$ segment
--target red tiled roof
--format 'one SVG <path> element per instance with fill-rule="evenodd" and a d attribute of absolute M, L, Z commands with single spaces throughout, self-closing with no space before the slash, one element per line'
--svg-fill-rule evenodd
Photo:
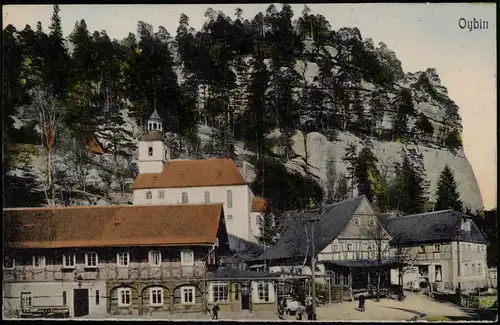
<path fill-rule="evenodd" d="M 6 246 L 13 248 L 54 248 L 153 245 L 157 246 L 196 245 L 212 245 L 216 239 L 220 220 L 223 211 L 222 204 L 205 204 L 201 205 L 166 205 L 144 206 L 94 206 L 54 208 L 35 208 L 3 209 L 4 227 L 4 242 Z"/>
<path fill-rule="evenodd" d="M 93 137 L 86 137 L 84 140 L 86 149 L 89 151 L 99 155 L 102 155 L 104 152 L 100 143 L 97 138 Z"/>
<path fill-rule="evenodd" d="M 254 197 L 253 201 L 252 202 L 252 212 L 267 212 L 269 208 L 267 201 L 263 198 L 259 197 Z"/>
<path fill-rule="evenodd" d="M 162 173 L 138 174 L 133 183 L 132 189 L 165 188 L 193 187 L 212 186 L 221 186 L 242 185 L 246 184 L 241 174 L 232 160 L 224 158 L 225 159 L 188 160 L 174 160 L 165 162 Z"/>

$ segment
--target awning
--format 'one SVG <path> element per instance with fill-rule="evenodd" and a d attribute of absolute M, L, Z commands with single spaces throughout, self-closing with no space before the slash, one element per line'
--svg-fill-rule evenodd
<path fill-rule="evenodd" d="M 333 266 L 331 267 L 337 266 L 355 268 L 366 268 L 377 267 L 378 265 L 378 261 L 376 260 L 322 260 L 324 261 L 320 261 L 326 266 Z M 380 266 L 385 267 L 389 267 L 393 264 L 389 261 L 381 261 L 381 262 Z"/>

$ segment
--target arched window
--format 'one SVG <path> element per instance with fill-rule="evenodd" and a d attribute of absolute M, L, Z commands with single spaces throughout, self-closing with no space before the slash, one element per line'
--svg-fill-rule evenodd
<path fill-rule="evenodd" d="M 151 130 L 152 128 L 152 124 L 150 123 L 148 123 L 148 129 Z"/>
<path fill-rule="evenodd" d="M 182 204 L 187 204 L 188 202 L 188 196 L 187 192 L 183 192 L 182 195 Z"/>
<path fill-rule="evenodd" d="M 146 199 L 151 200 L 152 198 L 152 192 L 151 191 L 147 191 L 146 194 Z"/>
<path fill-rule="evenodd" d="M 210 203 L 210 193 L 209 191 L 205 191 L 204 193 L 205 203 Z"/>
<path fill-rule="evenodd" d="M 148 156 L 153 156 L 153 147 L 148 147 Z"/>
<path fill-rule="evenodd" d="M 233 203 L 232 200 L 233 202 L 232 197 L 232 192 L 233 191 L 229 190 L 227 192 L 227 202 L 228 208 L 232 208 Z"/>
<path fill-rule="evenodd" d="M 156 130 L 157 128 L 157 123 L 153 123 L 153 129 Z"/>

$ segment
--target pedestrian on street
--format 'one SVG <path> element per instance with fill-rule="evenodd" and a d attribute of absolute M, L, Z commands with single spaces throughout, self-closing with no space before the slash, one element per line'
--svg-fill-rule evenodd
<path fill-rule="evenodd" d="M 303 307 L 301 303 L 299 302 L 296 312 L 296 319 L 298 320 L 302 320 L 303 312 Z"/>
<path fill-rule="evenodd" d="M 285 306 L 285 299 L 283 298 L 282 300 L 281 298 L 278 304 L 278 316 L 280 320 L 282 320 L 284 319 L 283 314 L 284 316 Z"/>
<path fill-rule="evenodd" d="M 359 297 L 359 310 L 363 312 L 365 311 L 365 297 L 362 293 Z"/>
<path fill-rule="evenodd" d="M 309 320 L 313 320 L 313 307 L 311 303 L 307 303 L 306 307 L 306 311 L 308 319 Z"/>
<path fill-rule="evenodd" d="M 220 307 L 217 302 L 217 300 L 216 299 L 212 308 L 212 320 L 217 320 L 219 319 L 218 315 L 219 316 Z"/>

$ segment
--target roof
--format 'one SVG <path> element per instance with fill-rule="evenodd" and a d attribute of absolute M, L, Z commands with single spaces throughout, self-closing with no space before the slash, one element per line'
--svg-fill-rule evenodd
<path fill-rule="evenodd" d="M 219 267 L 216 271 L 208 272 L 206 277 L 208 280 L 229 279 L 255 279 L 268 278 L 270 277 L 275 278 L 276 274 L 261 272 L 244 270 L 240 270 L 231 268 L 223 267 Z"/>
<path fill-rule="evenodd" d="M 286 230 L 282 237 L 278 241 L 276 245 L 267 250 L 265 256 L 261 256 L 266 259 L 277 259 L 297 257 L 302 257 L 310 253 L 310 241 L 311 223 L 304 223 L 304 220 L 313 218 L 317 216 L 317 212 L 306 212 L 288 218 Z M 342 201 L 326 207 L 323 212 L 318 222 L 315 226 L 315 243 L 316 255 L 326 247 L 341 233 L 355 213 L 362 201 L 366 199 L 364 195 L 355 198 Z"/>
<path fill-rule="evenodd" d="M 164 134 L 160 131 L 156 130 L 152 130 L 143 135 L 140 139 L 140 141 L 164 141 Z"/>
<path fill-rule="evenodd" d="M 264 198 L 258 197 L 254 197 L 252 203 L 252 208 L 251 212 L 267 212 L 269 207 L 267 202 Z"/>
<path fill-rule="evenodd" d="M 157 120 L 161 121 L 161 118 L 158 113 L 156 109 L 155 108 L 152 114 L 149 118 L 149 120 Z"/>
<path fill-rule="evenodd" d="M 435 242 L 458 241 L 456 240 L 484 244 L 487 242 L 472 220 L 471 232 L 461 230 L 461 222 L 462 218 L 471 218 L 460 212 L 452 210 L 444 210 L 442 211 L 431 212 L 404 216 L 397 216 L 393 215 L 381 220 L 381 222 L 393 238 L 393 241 L 397 240 L 402 244 L 411 244 Z"/>
<path fill-rule="evenodd" d="M 167 161 L 164 165 L 162 173 L 149 173 L 137 175 L 132 186 L 133 189 L 166 188 L 199 187 L 208 186 L 227 186 L 246 185 L 245 181 L 234 163 L 231 159 L 224 158 L 220 159 L 192 160 L 175 160 Z"/>
<path fill-rule="evenodd" d="M 12 248 L 55 248 L 141 246 L 211 245 L 216 241 L 223 209 L 222 204 L 204 204 L 202 205 L 109 206 L 85 206 L 54 208 L 19 208 L 3 210 L 4 226 L 4 244 Z"/>
<path fill-rule="evenodd" d="M 101 144 L 97 138 L 92 136 L 90 137 L 85 137 L 84 140 L 85 148 L 89 151 L 99 155 L 102 155 L 104 152 Z"/>

